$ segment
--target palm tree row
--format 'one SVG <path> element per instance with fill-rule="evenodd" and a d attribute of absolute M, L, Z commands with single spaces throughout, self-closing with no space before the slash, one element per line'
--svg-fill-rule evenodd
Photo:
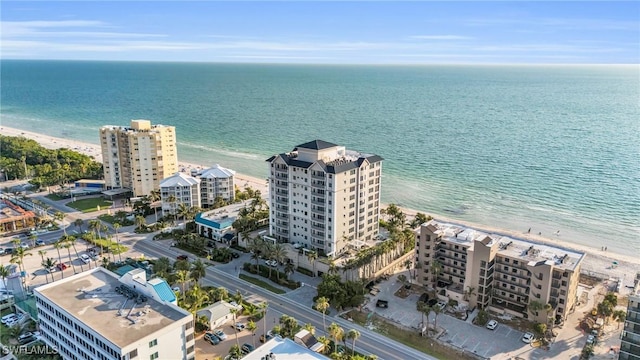
<path fill-rule="evenodd" d="M 279 263 L 284 263 L 288 260 L 287 251 L 283 244 L 277 243 L 272 243 L 264 240 L 262 237 L 258 236 L 257 238 L 249 238 L 247 248 L 252 254 L 251 259 L 256 261 L 256 270 L 258 267 L 260 258 L 268 260 L 273 260 Z M 294 268 L 293 264 L 285 266 L 285 272 L 287 275 L 294 272 Z M 272 267 L 269 267 L 269 278 L 271 278 L 271 273 Z M 277 270 L 277 274 L 278 281 L 280 272 Z"/>

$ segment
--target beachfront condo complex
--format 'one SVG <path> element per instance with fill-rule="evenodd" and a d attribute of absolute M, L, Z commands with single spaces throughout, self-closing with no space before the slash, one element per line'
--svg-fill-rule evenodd
<path fill-rule="evenodd" d="M 223 167 L 217 164 L 215 164 L 210 168 L 199 171 L 192 170 L 192 175 L 197 176 L 200 180 L 201 192 L 201 203 L 203 208 L 208 208 L 213 207 L 217 199 L 219 198 L 229 203 L 233 202 L 235 198 L 235 185 L 234 183 L 235 171 Z"/>
<path fill-rule="evenodd" d="M 423 285 L 444 292 L 446 296 L 474 307 L 530 319 L 534 321 L 546 323 L 551 321 L 562 322 L 569 313 L 573 311 L 577 301 L 577 291 L 581 265 L 585 254 L 576 251 L 485 232 L 455 224 L 444 223 L 432 220 L 421 225 L 417 233 L 416 261 L 422 266 L 416 279 Z"/>
<path fill-rule="evenodd" d="M 159 188 L 160 181 L 166 177 L 178 171 L 178 165 L 175 126 L 151 125 L 150 120 L 132 120 L 129 127 L 108 125 L 101 127 L 100 132 L 104 171 L 105 184 L 107 189 L 119 189 L 130 190 L 135 197 L 149 195 L 151 191 Z"/>
<path fill-rule="evenodd" d="M 171 176 L 162 180 L 160 183 L 160 193 L 161 197 L 163 214 L 171 214 L 176 215 L 181 204 L 185 206 L 189 209 L 193 207 L 201 207 L 201 199 L 200 186 L 201 180 L 189 175 L 179 172 Z"/>
<path fill-rule="evenodd" d="M 372 240 L 378 235 L 378 231 L 382 161 L 381 156 L 348 150 L 344 147 L 321 140 L 316 140 L 296 146 L 292 151 L 273 156 L 266 160 L 269 164 L 269 187 L 270 225 L 269 230 L 270 236 L 281 242 L 297 243 L 304 248 L 316 250 L 322 255 L 333 257 L 340 255 L 350 242 L 360 240 Z"/>

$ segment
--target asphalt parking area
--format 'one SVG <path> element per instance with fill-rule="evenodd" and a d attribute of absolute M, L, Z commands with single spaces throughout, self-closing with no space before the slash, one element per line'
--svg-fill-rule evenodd
<path fill-rule="evenodd" d="M 492 358 L 498 355 L 503 355 L 507 356 L 511 353 L 516 352 L 529 345 L 523 343 L 521 340 L 523 333 L 513 329 L 503 324 L 499 324 L 497 328 L 493 330 L 462 322 L 456 324 L 451 322 L 447 328 L 447 332 L 439 339 L 454 346 L 486 358 Z"/>

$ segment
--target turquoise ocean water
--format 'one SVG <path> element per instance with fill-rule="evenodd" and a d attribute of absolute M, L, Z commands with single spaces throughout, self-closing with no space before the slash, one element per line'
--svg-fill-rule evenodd
<path fill-rule="evenodd" d="M 559 229 L 562 240 L 628 254 L 640 254 L 640 71 L 638 66 L 336 66 L 39 61 L 1 61 L 1 124 L 9 126 L 98 144 L 98 128 L 105 124 L 128 125 L 130 118 L 177 126 L 180 160 L 206 164 L 219 163 L 243 173 L 265 178 L 267 169 L 265 159 L 275 153 L 288 151 L 298 144 L 318 138 L 384 157 L 383 200 L 433 214 L 512 230 L 550 235 Z"/>

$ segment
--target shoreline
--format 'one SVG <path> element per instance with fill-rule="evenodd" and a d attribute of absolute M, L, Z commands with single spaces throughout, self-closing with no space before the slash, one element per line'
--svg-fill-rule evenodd
<path fill-rule="evenodd" d="M 640 264 L 640 259 L 626 254 L 620 254 L 562 240 L 561 234 L 555 238 L 551 238 L 499 228 L 448 218 L 440 214 L 436 214 L 400 207 L 407 217 L 413 217 L 416 213 L 421 212 L 431 216 L 438 221 L 461 225 L 489 233 L 512 237 L 535 243 L 547 244 L 580 252 L 585 254 L 582 270 L 606 274 L 623 279 L 625 284 L 631 283 Z M 2 134 L 8 136 L 20 136 L 37 141 L 42 146 L 50 149 L 65 148 L 77 151 L 92 157 L 98 162 L 102 162 L 101 149 L 100 145 L 50 136 L 36 132 L 1 126 Z M 267 180 L 235 172 L 236 185 L 242 188 L 248 186 L 261 191 L 262 195 L 266 195 L 268 191 Z M 197 169 L 208 168 L 214 164 L 203 165 L 182 161 L 178 159 L 178 168 L 190 174 L 190 169 Z M 619 265 L 612 267 L 613 261 L 617 261 Z"/>

